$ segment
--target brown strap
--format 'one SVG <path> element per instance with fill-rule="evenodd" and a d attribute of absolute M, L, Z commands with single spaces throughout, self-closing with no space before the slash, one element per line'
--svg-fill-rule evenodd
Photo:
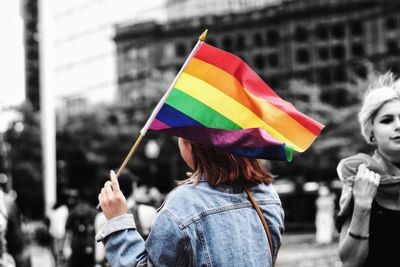
<path fill-rule="evenodd" d="M 262 223 L 267 236 L 268 241 L 271 252 L 272 260 L 274 263 L 274 249 L 272 244 L 272 240 L 268 225 L 266 219 L 263 214 L 259 206 L 252 195 L 250 191 L 246 188 L 244 188 L 245 191 L 252 204 L 256 211 Z"/>

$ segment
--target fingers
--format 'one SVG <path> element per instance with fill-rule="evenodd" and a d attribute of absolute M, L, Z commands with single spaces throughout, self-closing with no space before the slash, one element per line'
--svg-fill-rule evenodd
<path fill-rule="evenodd" d="M 98 197 L 99 201 L 99 203 L 109 202 L 112 199 L 120 192 L 119 189 L 119 184 L 115 174 L 114 171 L 110 171 L 110 177 L 111 181 L 106 181 L 102 189 L 101 188 L 101 192 Z"/>
<path fill-rule="evenodd" d="M 112 198 L 114 191 L 113 193 L 112 183 L 111 181 L 107 181 L 104 185 L 103 190 L 102 188 L 102 193 L 104 193 L 106 198 L 110 199 L 111 198 Z"/>
<path fill-rule="evenodd" d="M 112 186 L 115 192 L 119 192 L 120 190 L 119 183 L 115 173 L 112 169 L 110 172 L 110 175 Z"/>
<path fill-rule="evenodd" d="M 127 207 L 126 200 L 124 196 L 120 190 L 119 184 L 115 174 L 112 170 L 110 173 L 110 181 L 105 182 L 104 186 L 101 190 L 101 192 L 98 196 L 99 203 L 101 207 L 104 214 L 108 220 L 117 216 L 119 216 L 127 213 L 128 208 Z"/>
<path fill-rule="evenodd" d="M 366 178 L 366 174 L 368 170 L 365 164 L 360 164 L 358 168 L 357 174 L 356 175 L 356 179 L 361 179 Z"/>
<path fill-rule="evenodd" d="M 381 176 L 379 174 L 375 173 L 374 182 L 375 185 L 378 186 L 380 182 Z"/>
<path fill-rule="evenodd" d="M 379 186 L 380 181 L 381 177 L 378 173 L 375 173 L 375 172 L 368 169 L 365 164 L 360 164 L 358 170 L 356 177 L 356 179 L 362 179 L 366 180 L 372 184 L 376 186 Z"/>

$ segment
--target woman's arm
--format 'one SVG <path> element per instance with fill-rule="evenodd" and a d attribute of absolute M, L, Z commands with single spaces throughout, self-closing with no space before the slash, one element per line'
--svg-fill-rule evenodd
<path fill-rule="evenodd" d="M 114 218 L 107 223 L 100 233 L 98 233 L 96 238 L 103 241 L 105 246 L 105 254 L 108 261 L 113 267 L 140 266 L 190 266 L 189 252 L 190 246 L 189 238 L 185 231 L 180 229 L 176 223 L 173 214 L 167 211 L 162 211 L 156 219 L 154 226 L 146 243 L 140 235 L 135 229 L 133 221 L 133 216 L 130 214 L 124 215 Z"/>
<path fill-rule="evenodd" d="M 350 267 L 362 266 L 366 259 L 368 254 L 369 247 L 368 243 L 368 239 L 358 239 L 354 238 L 349 235 L 349 231 L 353 234 L 365 237 L 369 235 L 370 209 L 360 209 L 355 207 L 353 213 L 352 217 L 349 217 L 342 227 L 340 235 L 339 248 L 339 255 L 341 260 L 343 264 L 342 267 L 352 266 Z"/>
<path fill-rule="evenodd" d="M 126 200 L 119 188 L 119 184 L 114 172 L 111 172 L 111 181 L 106 182 L 99 196 L 99 202 L 108 221 L 102 229 L 96 236 L 96 241 L 103 241 L 105 248 L 105 255 L 112 267 L 140 266 L 189 266 L 189 253 L 190 245 L 189 238 L 184 229 L 178 227 L 178 219 L 172 213 L 167 210 L 163 210 L 156 218 L 152 229 L 146 243 L 137 231 L 135 230 L 136 226 L 132 215 L 127 213 Z"/>
<path fill-rule="evenodd" d="M 368 241 L 369 234 L 370 216 L 372 202 L 376 194 L 379 183 L 380 177 L 378 174 L 368 170 L 365 165 L 361 164 L 356 175 L 353 188 L 354 208 L 352 216 L 345 222 L 341 230 L 339 246 L 339 255 L 344 267 L 350 266 L 353 267 L 363 265 L 368 255 L 369 246 Z"/>

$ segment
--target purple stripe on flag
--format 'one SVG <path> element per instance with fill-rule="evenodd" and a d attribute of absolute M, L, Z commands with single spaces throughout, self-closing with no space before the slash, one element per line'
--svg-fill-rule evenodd
<path fill-rule="evenodd" d="M 149 128 L 149 130 L 153 130 L 158 131 L 170 128 L 170 126 L 164 123 L 156 118 L 155 118 L 151 124 Z"/>
<path fill-rule="evenodd" d="M 247 157 L 284 160 L 287 160 L 285 152 L 285 143 L 276 140 L 265 131 L 259 128 L 255 128 L 236 130 L 228 130 L 208 128 L 200 126 L 189 126 L 187 127 L 181 127 L 164 129 L 160 131 L 187 139 L 198 143 L 216 148 L 227 152 L 236 154 L 240 156 Z"/>

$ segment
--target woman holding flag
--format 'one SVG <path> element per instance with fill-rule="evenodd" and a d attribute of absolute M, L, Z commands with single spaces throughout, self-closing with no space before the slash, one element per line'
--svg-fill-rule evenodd
<path fill-rule="evenodd" d="M 99 202 L 105 215 L 109 221 L 96 237 L 105 243 L 106 257 L 113 266 L 273 266 L 280 246 L 283 229 L 283 211 L 279 197 L 271 184 L 272 176 L 257 159 L 281 160 L 290 161 L 294 151 L 302 152 L 307 149 L 320 133 L 323 126 L 295 109 L 293 105 L 283 100 L 252 70 L 237 56 L 204 43 L 206 31 L 202 35 L 180 71 L 142 130 L 141 134 L 116 175 L 111 171 L 111 181 L 106 182 L 99 196 Z M 126 200 L 119 188 L 117 176 L 148 129 L 166 133 L 180 137 L 178 142 L 181 156 L 194 174 L 171 192 L 159 210 L 146 243 L 135 229 L 133 218 L 127 214 Z"/>
<path fill-rule="evenodd" d="M 340 209 L 337 221 L 337 226 L 340 232 L 339 254 L 344 266 L 399 266 L 397 242 L 400 238 L 400 98 L 400 80 L 395 80 L 392 73 L 387 73 L 377 78 L 367 91 L 358 117 L 360 122 L 362 135 L 368 143 L 376 147 L 375 153 L 371 156 L 361 153 L 342 160 L 338 166 L 338 174 L 343 183 L 342 194 L 340 200 Z"/>
<path fill-rule="evenodd" d="M 193 171 L 193 175 L 170 193 L 159 211 L 150 234 L 146 242 L 135 229 L 135 225 L 132 216 L 127 214 L 126 200 L 119 189 L 118 180 L 112 171 L 110 181 L 106 183 L 99 197 L 100 204 L 105 215 L 109 221 L 105 228 L 98 234 L 98 238 L 104 242 L 108 261 L 113 266 L 248 266 L 273 266 L 279 249 L 283 230 L 283 211 L 279 197 L 271 184 L 272 176 L 256 159 L 244 158 L 223 152 L 179 138 L 179 146 L 183 159 Z M 259 218 L 245 192 L 244 188 L 248 189 L 257 201 L 262 212 L 268 222 L 269 238 L 267 238 Z"/>

